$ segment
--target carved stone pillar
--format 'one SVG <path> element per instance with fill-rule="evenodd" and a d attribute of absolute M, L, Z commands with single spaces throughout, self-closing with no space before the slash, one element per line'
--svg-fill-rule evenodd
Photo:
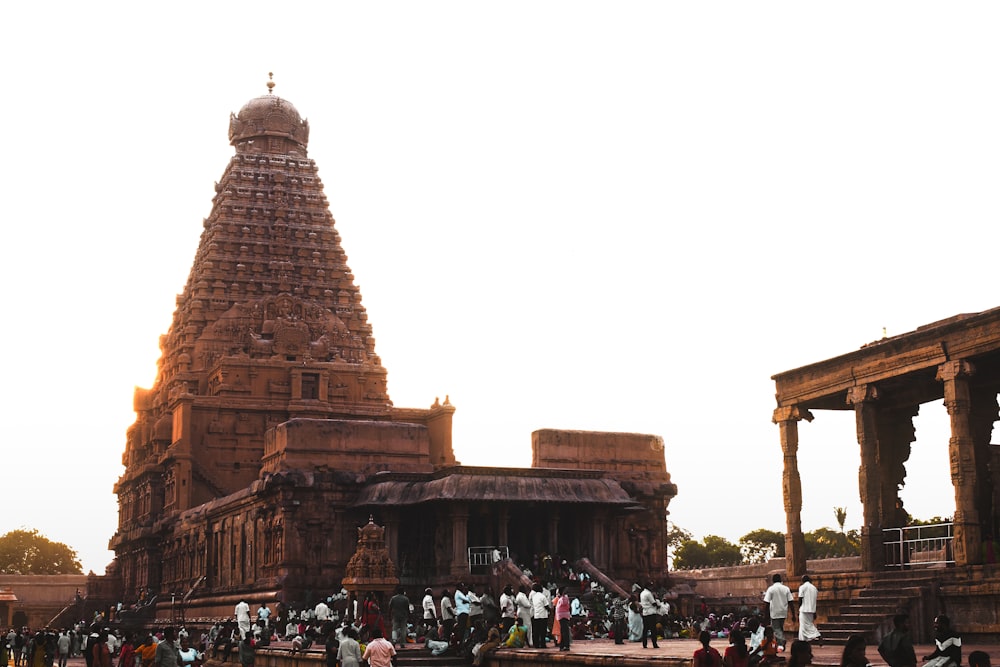
<path fill-rule="evenodd" d="M 397 566 L 397 570 L 402 574 L 399 556 L 399 531 L 400 521 L 395 510 L 387 512 L 384 520 L 385 536 L 385 542 L 390 560 Z"/>
<path fill-rule="evenodd" d="M 778 407 L 773 413 L 772 422 L 778 424 L 784 463 L 782 482 L 783 497 L 786 519 L 785 547 L 787 575 L 789 580 L 795 580 L 806 572 L 805 545 L 801 525 L 801 516 L 802 498 L 801 481 L 797 465 L 798 433 L 797 424 L 800 419 L 810 421 L 814 418 L 809 411 L 798 406 Z"/>
<path fill-rule="evenodd" d="M 860 497 L 863 507 L 863 521 L 861 535 L 861 547 L 862 569 L 870 573 L 881 568 L 884 562 L 881 516 L 881 482 L 878 464 L 878 443 L 877 422 L 875 402 L 878 398 L 878 389 L 873 385 L 859 385 L 849 389 L 847 395 L 847 404 L 853 405 L 855 411 L 857 440 L 860 446 L 861 464 L 859 468 L 859 485 Z"/>
<path fill-rule="evenodd" d="M 944 383 L 944 402 L 951 421 L 951 437 L 949 443 L 950 470 L 956 498 L 956 507 L 954 517 L 954 556 L 957 566 L 980 563 L 981 530 L 978 510 L 976 504 L 977 474 L 974 441 L 970 417 L 971 407 L 968 379 L 974 372 L 973 364 L 958 359 L 939 365 L 936 379 Z"/>
<path fill-rule="evenodd" d="M 915 438 L 913 419 L 919 412 L 919 403 L 887 410 L 882 408 L 876 414 L 876 426 L 878 437 L 877 454 L 880 483 L 880 515 L 883 528 L 900 528 L 906 525 L 907 514 L 899 495 L 899 489 L 903 486 L 906 474 L 905 464 L 911 453 L 911 444 Z"/>
<path fill-rule="evenodd" d="M 554 556 L 559 553 L 559 522 L 560 518 L 558 508 L 553 508 L 550 513 L 549 518 L 548 534 L 547 536 L 548 552 Z"/>
<path fill-rule="evenodd" d="M 467 507 L 456 507 L 451 511 L 452 533 L 452 554 L 450 568 L 451 576 L 463 577 L 469 573 L 468 554 L 468 537 L 467 530 L 469 513 Z"/>

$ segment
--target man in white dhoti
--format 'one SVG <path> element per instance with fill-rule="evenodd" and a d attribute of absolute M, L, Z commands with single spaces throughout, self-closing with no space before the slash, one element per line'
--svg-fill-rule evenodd
<path fill-rule="evenodd" d="M 235 613 L 237 624 L 240 634 L 241 639 L 246 637 L 247 634 L 250 630 L 250 608 L 245 599 L 241 599 L 235 608 Z"/>
<path fill-rule="evenodd" d="M 799 603 L 799 630 L 798 639 L 805 641 L 817 641 L 822 647 L 822 636 L 815 624 L 818 591 L 808 575 L 802 575 L 802 583 L 798 591 Z"/>

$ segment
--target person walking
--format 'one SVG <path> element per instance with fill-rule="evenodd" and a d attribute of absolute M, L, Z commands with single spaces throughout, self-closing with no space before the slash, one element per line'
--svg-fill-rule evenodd
<path fill-rule="evenodd" d="M 372 630 L 372 638 L 367 645 L 362 657 L 363 660 L 367 660 L 370 667 L 392 667 L 392 661 L 397 652 L 392 644 L 384 638 L 380 628 L 377 627 Z"/>
<path fill-rule="evenodd" d="M 818 591 L 808 575 L 802 575 L 802 583 L 798 591 L 799 605 L 799 624 L 798 639 L 805 641 L 817 641 L 819 645 L 823 645 L 822 636 L 815 624 L 817 607 Z"/>
<path fill-rule="evenodd" d="M 408 623 L 410 611 L 410 602 L 402 586 L 398 586 L 395 593 L 389 602 L 389 609 L 392 626 L 392 640 L 396 648 L 402 649 L 407 640 L 408 630 Z"/>
<path fill-rule="evenodd" d="M 361 662 L 361 653 L 360 646 L 357 640 L 358 636 L 357 630 L 352 626 L 348 626 L 340 643 L 338 648 L 337 659 L 340 667 L 359 667 Z"/>
<path fill-rule="evenodd" d="M 768 606 L 768 613 L 777 643 L 784 649 L 786 642 L 784 627 L 786 618 L 790 610 L 794 611 L 794 600 L 790 589 L 782 583 L 781 574 L 773 574 L 772 583 L 765 593 L 763 600 Z"/>

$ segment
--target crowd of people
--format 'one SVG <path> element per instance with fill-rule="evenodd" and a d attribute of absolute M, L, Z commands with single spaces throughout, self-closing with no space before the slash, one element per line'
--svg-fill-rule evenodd
<path fill-rule="evenodd" d="M 327 667 L 390 667 L 397 651 L 407 644 L 422 644 L 435 655 L 449 654 L 467 657 L 478 666 L 489 652 L 506 647 L 570 650 L 574 641 L 598 638 L 614 639 L 615 643 L 638 642 L 657 650 L 662 639 L 697 638 L 702 646 L 693 654 L 693 667 L 803 667 L 812 661 L 812 644 L 822 645 L 823 638 L 815 622 L 817 589 L 806 575 L 796 597 L 776 574 L 763 597 L 763 607 L 745 607 L 746 613 L 715 614 L 702 602 L 695 615 L 679 616 L 652 582 L 632 585 L 631 593 L 607 591 L 596 582 L 578 577 L 551 584 L 537 575 L 531 586 L 505 586 L 497 597 L 491 588 L 457 583 L 453 589 L 427 590 L 412 601 L 402 586 L 387 600 L 375 592 L 359 596 L 341 590 L 312 605 L 276 605 L 274 611 L 263 601 L 254 612 L 245 598 L 235 606 L 233 619 L 217 623 L 194 637 L 184 627 L 130 635 L 104 626 L 104 616 L 60 630 L 11 629 L 0 634 L 0 667 L 66 667 L 68 658 L 84 656 L 88 667 L 199 667 L 207 656 L 222 662 L 239 662 L 240 667 L 252 667 L 256 649 L 279 640 L 289 643 L 293 652 L 323 648 Z M 878 644 L 878 653 L 890 667 L 916 667 L 917 661 L 906 614 L 893 618 L 894 629 Z M 945 615 L 935 618 L 935 652 L 923 657 L 927 667 L 962 667 L 961 639 Z M 843 650 L 840 667 L 869 667 L 864 636 L 851 636 Z M 786 654 L 785 621 L 799 606 L 798 633 Z M 969 655 L 969 667 L 990 667 L 988 655 L 977 651 Z M 723 654 L 710 644 L 716 637 L 729 640 Z"/>

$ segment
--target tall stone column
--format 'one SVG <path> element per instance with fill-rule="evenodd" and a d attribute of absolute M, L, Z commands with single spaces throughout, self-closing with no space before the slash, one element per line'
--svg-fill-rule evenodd
<path fill-rule="evenodd" d="M 863 506 L 863 521 L 861 533 L 861 548 L 862 570 L 872 572 L 880 569 L 884 563 L 883 542 L 881 515 L 881 477 L 878 465 L 878 442 L 876 408 L 875 402 L 878 398 L 878 391 L 876 385 L 859 385 L 849 389 L 847 395 L 847 403 L 855 409 L 857 439 L 860 446 L 859 488 L 861 501 Z"/>
<path fill-rule="evenodd" d="M 971 404 L 968 380 L 975 371 L 972 364 L 965 360 L 948 361 L 938 367 L 936 379 L 944 383 L 944 402 L 950 418 L 951 428 L 951 437 L 949 441 L 949 453 L 951 477 L 955 491 L 956 507 L 953 521 L 955 534 L 953 543 L 956 566 L 980 563 L 981 530 L 978 510 L 976 504 L 977 476 L 975 450 L 971 420 Z"/>
<path fill-rule="evenodd" d="M 804 419 L 810 421 L 814 418 L 809 411 L 798 406 L 778 407 L 773 414 L 772 421 L 778 425 L 783 455 L 783 473 L 782 482 L 783 498 L 786 517 L 785 555 L 788 580 L 795 580 L 806 572 L 805 545 L 801 525 L 802 496 L 801 481 L 797 465 L 798 433 L 797 425 L 799 420 Z"/>
<path fill-rule="evenodd" d="M 468 538 L 467 527 L 469 514 L 466 507 L 454 508 L 451 514 L 452 530 L 452 556 L 450 570 L 453 577 L 465 577 L 469 572 L 468 553 Z"/>
<path fill-rule="evenodd" d="M 508 541 L 509 539 L 509 512 L 507 506 L 501 506 L 498 510 L 497 541 L 497 545 L 503 547 L 509 547 Z"/>

